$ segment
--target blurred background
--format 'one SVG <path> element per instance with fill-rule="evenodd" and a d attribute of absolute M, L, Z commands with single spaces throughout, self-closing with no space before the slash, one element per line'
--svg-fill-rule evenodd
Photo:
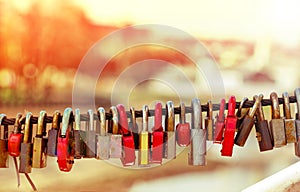
<path fill-rule="evenodd" d="M 128 2 L 113 0 L 107 1 L 85 0 L 42 0 L 0 0 L 0 111 L 13 118 L 17 112 L 24 112 L 25 109 L 38 114 L 40 109 L 45 109 L 50 115 L 57 109 L 63 111 L 65 107 L 72 105 L 72 92 L 74 76 L 83 57 L 95 43 L 116 30 L 136 24 L 161 24 L 175 27 L 188 33 L 201 41 L 215 60 L 222 76 L 226 96 L 235 95 L 239 102 L 245 95 L 251 99 L 254 94 L 263 93 L 267 99 L 271 91 L 277 91 L 280 96 L 283 91 L 287 91 L 292 95 L 294 89 L 300 85 L 300 77 L 297 70 L 300 65 L 300 24 L 297 20 L 300 16 L 300 2 L 293 0 L 283 2 L 279 0 L 253 1 L 244 1 L 232 0 L 221 2 L 216 0 L 208 1 L 189 0 L 181 2 L 154 0 L 150 2 L 134 0 Z M 218 191 L 239 191 L 297 161 L 294 156 L 293 145 L 260 154 L 253 130 L 245 148 L 235 147 L 234 156 L 230 158 L 219 157 L 220 146 L 210 146 L 208 153 L 208 166 L 197 168 L 187 166 L 187 151 L 182 152 L 177 159 L 155 169 L 139 170 L 121 169 L 104 162 L 85 160 L 78 161 L 71 173 L 59 173 L 54 158 L 49 158 L 48 168 L 40 170 L 34 170 L 32 176 L 41 191 L 100 191 L 104 190 L 117 191 L 165 190 L 170 188 L 174 191 L 188 190 L 193 191 L 203 190 Z M 211 98 L 211 93 L 204 76 L 195 72 L 195 67 L 188 58 L 175 50 L 154 46 L 147 46 L 128 49 L 112 58 L 101 73 L 95 92 L 97 106 L 103 106 L 109 110 L 112 88 L 118 76 L 132 64 L 145 59 L 159 59 L 173 64 L 184 72 L 197 90 L 198 97 L 205 102 Z M 155 101 L 175 100 L 175 105 L 179 105 L 178 94 L 162 82 L 151 80 L 136 85 L 129 95 L 129 103 L 139 109 L 144 103 L 153 108 Z M 1 170 L 0 178 L 0 190 L 15 191 L 15 178 L 11 163 L 10 170 Z M 172 76 L 167 66 L 155 76 L 159 78 L 168 75 L 180 87 L 186 87 L 181 81 Z M 193 43 L 170 34 L 170 38 L 164 41 L 175 41 L 180 46 L 193 47 Z M 133 36 L 154 35 L 149 31 L 136 30 L 129 34 Z M 183 99 L 188 105 L 193 94 L 187 93 Z M 31 190 L 23 179 L 21 191 Z M 134 80 L 134 76 L 128 78 L 121 87 L 127 88 L 126 83 Z M 125 36 L 114 43 L 124 42 L 132 37 Z M 115 45 L 108 45 L 108 52 Z M 220 98 L 216 97 L 214 103 L 218 102 Z M 87 76 L 85 84 L 90 80 Z M 265 110 L 269 119 L 269 111 Z M 120 96 L 123 90 L 119 90 Z"/>

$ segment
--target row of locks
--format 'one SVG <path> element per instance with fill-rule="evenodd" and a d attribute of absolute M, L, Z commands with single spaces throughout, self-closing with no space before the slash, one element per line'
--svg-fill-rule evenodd
<path fill-rule="evenodd" d="M 59 170 L 67 172 L 71 170 L 75 159 L 86 158 L 93 158 L 105 160 L 119 158 L 124 166 L 133 166 L 137 160 L 138 166 L 147 166 L 151 164 L 162 164 L 162 159 L 174 159 L 176 155 L 176 146 L 189 146 L 188 164 L 192 165 L 206 165 L 206 140 L 222 145 L 221 156 L 232 156 L 233 145 L 244 146 L 252 128 L 255 124 L 259 148 L 261 152 L 284 146 L 288 143 L 294 143 L 296 156 L 300 157 L 300 88 L 296 88 L 295 95 L 298 110 L 295 121 L 291 115 L 289 95 L 285 92 L 282 96 L 283 102 L 283 118 L 280 113 L 279 100 L 275 92 L 270 94 L 270 101 L 272 117 L 269 122 L 265 119 L 262 104 L 263 94 L 254 96 L 251 108 L 245 107 L 246 99 L 241 101 L 237 110 L 235 97 L 231 96 L 226 104 L 225 98 L 220 101 L 218 114 L 214 120 L 213 115 L 213 104 L 209 100 L 207 106 L 207 113 L 203 127 L 202 107 L 199 99 L 195 98 L 191 102 L 191 122 L 186 122 L 186 108 L 184 103 L 180 103 L 180 121 L 175 127 L 175 118 L 174 105 L 172 101 L 167 101 L 164 113 L 161 102 L 156 103 L 154 111 L 154 127 L 149 127 L 148 117 L 150 113 L 147 104 L 142 107 L 142 126 L 137 126 L 136 119 L 136 111 L 132 107 L 129 114 L 123 105 L 112 106 L 107 114 L 103 107 L 98 108 L 96 115 L 93 110 L 88 110 L 87 117 L 87 129 L 83 130 L 81 126 L 82 116 L 79 109 L 66 108 L 63 114 L 56 110 L 52 117 L 52 128 L 48 131 L 46 125 L 47 114 L 45 110 L 40 112 L 34 134 L 33 115 L 30 111 L 24 117 L 19 113 L 14 120 L 13 131 L 8 130 L 8 124 L 3 123 L 7 120 L 4 114 L 0 115 L 1 132 L 0 147 L 0 168 L 8 167 L 8 155 L 19 158 L 18 173 L 30 173 L 32 168 L 46 168 L 47 156 L 56 156 Z M 161 125 L 163 114 L 165 118 L 165 126 Z M 227 115 L 224 114 L 227 107 Z"/>

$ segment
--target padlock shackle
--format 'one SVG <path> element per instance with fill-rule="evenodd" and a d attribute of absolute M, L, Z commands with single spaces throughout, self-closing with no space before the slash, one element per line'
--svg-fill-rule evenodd
<path fill-rule="evenodd" d="M 53 115 L 52 125 L 52 129 L 59 129 L 60 128 L 61 114 L 59 110 L 56 110 Z"/>
<path fill-rule="evenodd" d="M 13 133 L 15 133 L 16 134 L 21 132 L 21 123 L 20 123 L 22 118 L 22 114 L 21 113 L 17 113 L 15 120 Z"/>
<path fill-rule="evenodd" d="M 64 138 L 65 137 L 66 137 L 68 129 L 73 129 L 73 113 L 72 108 L 66 108 L 64 111 L 62 121 L 62 127 L 60 133 L 60 137 Z"/>
<path fill-rule="evenodd" d="M 239 117 L 237 118 L 242 117 L 242 109 L 244 105 L 248 100 L 248 98 L 246 97 L 244 97 L 239 104 L 238 111 L 237 109 L 236 116 Z"/>
<path fill-rule="evenodd" d="M 220 107 L 219 112 L 217 116 L 217 121 L 222 122 L 224 122 L 225 118 L 225 111 L 226 101 L 223 97 L 220 102 Z"/>
<path fill-rule="evenodd" d="M 130 111 L 131 117 L 130 115 L 130 120 L 132 124 L 131 130 L 132 132 L 136 131 L 140 132 L 137 130 L 136 129 L 136 121 L 135 108 L 134 107 L 130 107 Z"/>
<path fill-rule="evenodd" d="M 117 107 L 119 118 L 119 131 L 123 134 L 121 135 L 125 135 L 129 134 L 128 125 L 128 120 L 126 110 L 124 105 L 122 104 L 118 104 Z"/>
<path fill-rule="evenodd" d="M 212 120 L 213 116 L 213 105 L 211 100 L 208 100 L 207 105 L 207 120 Z"/>
<path fill-rule="evenodd" d="M 38 120 L 36 132 L 36 137 L 41 137 L 45 135 L 46 135 L 46 123 L 45 119 L 47 116 L 47 115 L 46 111 L 42 110 L 39 115 Z"/>
<path fill-rule="evenodd" d="M 23 143 L 31 143 L 32 136 L 32 132 L 33 124 L 32 125 L 31 120 L 33 116 L 31 112 L 27 112 L 26 115 L 24 130 Z"/>
<path fill-rule="evenodd" d="M 94 120 L 94 111 L 91 109 L 90 108 L 87 112 L 88 118 L 87 126 L 87 130 L 85 131 L 95 131 Z"/>
<path fill-rule="evenodd" d="M 284 117 L 287 119 L 292 119 L 291 115 L 291 111 L 290 106 L 289 96 L 288 92 L 284 92 L 282 95 L 284 103 L 283 104 L 283 109 Z"/>
<path fill-rule="evenodd" d="M 259 107 L 260 104 L 261 106 L 261 101 L 263 97 L 263 94 L 259 94 L 261 95 L 257 96 L 257 98 L 256 98 L 252 108 L 249 112 L 249 117 L 253 118 L 256 112 Z"/>
<path fill-rule="evenodd" d="M 142 110 L 142 128 L 141 132 L 146 132 L 150 131 L 148 129 L 148 123 L 149 109 L 147 105 L 143 105 Z"/>
<path fill-rule="evenodd" d="M 74 112 L 75 126 L 74 130 L 78 131 L 81 130 L 81 122 L 80 113 L 80 109 L 78 108 L 76 108 Z"/>
<path fill-rule="evenodd" d="M 8 139 L 8 125 L 4 125 L 4 126 L 3 138 L 0 138 L 4 140 Z M 0 136 L 1 134 L 1 130 L 2 122 L 7 118 L 6 114 L 0 114 Z"/>
<path fill-rule="evenodd" d="M 257 109 L 255 114 L 256 116 L 258 121 L 260 122 L 265 120 L 265 118 L 261 102 L 262 101 L 260 101 Z M 258 99 L 258 95 L 254 95 L 253 98 L 253 100 L 257 101 L 256 100 Z M 262 96 L 261 100 L 264 98 Z"/>
<path fill-rule="evenodd" d="M 300 88 L 296 88 L 294 92 L 295 98 L 296 96 L 296 98 L 297 103 L 296 101 L 297 108 L 297 119 L 300 120 Z"/>
<path fill-rule="evenodd" d="M 235 110 L 236 104 L 236 100 L 235 96 L 230 96 L 229 100 L 228 101 L 228 112 L 227 116 L 235 116 Z"/>
<path fill-rule="evenodd" d="M 161 131 L 159 130 L 162 126 L 162 104 L 159 102 L 155 104 L 154 120 L 154 126 L 153 131 Z"/>
<path fill-rule="evenodd" d="M 198 98 L 194 98 L 193 100 L 192 98 L 192 102 L 191 104 L 192 108 L 191 123 L 191 129 L 202 129 L 202 112 L 200 100 Z"/>
<path fill-rule="evenodd" d="M 165 125 L 165 129 L 166 131 L 170 131 L 174 132 L 175 122 L 174 104 L 172 101 L 168 101 L 166 104 L 166 108 Z"/>
<path fill-rule="evenodd" d="M 119 132 L 119 121 L 117 108 L 115 106 L 111 106 L 110 108 L 110 112 L 112 116 L 111 120 L 109 120 L 109 130 L 111 130 L 112 134 L 118 134 Z"/>
<path fill-rule="evenodd" d="M 104 108 L 103 107 L 99 107 L 97 111 L 99 119 L 100 125 L 100 136 L 106 136 L 108 131 L 107 129 L 106 122 L 106 113 Z"/>
<path fill-rule="evenodd" d="M 186 122 L 186 110 L 184 102 L 181 102 L 180 105 L 180 119 L 179 120 L 181 124 L 187 123 Z"/>
<path fill-rule="evenodd" d="M 272 92 L 270 95 L 271 105 L 271 109 L 272 119 L 280 119 L 280 109 L 279 105 L 278 96 L 276 92 Z"/>

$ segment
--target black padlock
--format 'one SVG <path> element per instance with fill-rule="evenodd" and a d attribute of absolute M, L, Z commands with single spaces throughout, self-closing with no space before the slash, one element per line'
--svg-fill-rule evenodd
<path fill-rule="evenodd" d="M 58 132 L 60 128 L 61 117 L 61 113 L 59 111 L 55 111 L 53 115 L 52 126 L 52 127 L 48 132 L 48 136 L 47 151 L 47 155 L 49 156 L 53 156 L 53 157 L 57 155 L 57 144 Z"/>
<path fill-rule="evenodd" d="M 81 130 L 81 124 L 80 109 L 78 108 L 76 109 L 75 110 L 75 127 L 73 131 L 74 135 L 75 145 L 75 152 L 74 157 L 75 159 L 79 159 L 86 156 L 86 145 L 85 140 L 84 142 L 86 136 L 85 131 Z"/>
<path fill-rule="evenodd" d="M 87 115 L 88 113 L 88 119 L 86 126 L 87 124 L 86 135 L 86 157 L 89 158 L 95 158 L 96 156 L 96 131 L 94 123 L 94 114 L 93 110 L 89 109 Z"/>
<path fill-rule="evenodd" d="M 21 144 L 20 163 L 19 172 L 22 173 L 31 173 L 32 165 L 32 151 L 33 147 L 32 140 L 32 131 L 33 127 L 31 121 L 32 117 L 32 113 L 31 112 L 27 112 L 25 121 L 25 125 L 24 132 L 23 141 Z"/>
<path fill-rule="evenodd" d="M 263 109 L 261 103 L 261 101 L 255 115 L 256 119 L 255 124 L 257 139 L 259 145 L 260 151 L 261 152 L 274 149 L 273 148 L 273 144 L 271 136 L 269 129 L 269 125 L 267 120 L 265 120 Z M 258 96 L 253 96 L 255 97 L 254 99 L 256 100 Z"/>
<path fill-rule="evenodd" d="M 235 138 L 235 139 L 234 143 L 239 146 L 244 146 L 254 124 L 254 116 L 258 107 L 259 107 L 259 103 L 260 103 L 263 96 L 261 93 L 256 100 L 252 108 L 249 112 L 250 113 L 246 115 Z"/>
<path fill-rule="evenodd" d="M 0 168 L 8 168 L 9 166 L 8 150 L 7 146 L 8 148 L 8 125 L 4 125 L 3 128 L 3 132 L 1 133 L 1 128 L 2 122 L 6 119 L 6 115 L 4 114 L 0 114 L 0 135 L 2 135 L 2 138 L 0 138 Z"/>

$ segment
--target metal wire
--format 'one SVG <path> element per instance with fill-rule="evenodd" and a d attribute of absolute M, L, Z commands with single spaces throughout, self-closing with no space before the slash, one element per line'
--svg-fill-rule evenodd
<path fill-rule="evenodd" d="M 15 118 L 6 118 L 2 123 L 2 125 L 14 125 L 15 121 Z M 255 101 L 253 100 L 249 100 L 244 103 L 243 108 L 248 108 L 252 107 Z M 264 106 L 270 106 L 271 104 L 271 100 L 269 99 L 263 99 L 261 102 L 263 107 Z M 87 114 L 81 114 L 80 117 L 81 121 L 88 121 L 89 118 Z M 38 120 L 38 116 L 34 116 L 30 119 L 32 124 L 37 124 Z M 136 110 L 135 113 L 136 118 L 138 118 L 142 117 L 142 110 Z M 45 119 L 46 124 L 47 123 L 52 123 L 53 117 L 48 115 Z M 295 103 L 297 102 L 295 96 L 290 96 L 289 99 L 290 103 Z M 213 104 L 213 111 L 218 111 L 220 107 L 220 104 Z M 207 111 L 209 106 L 205 105 L 201 105 L 202 111 L 203 112 Z M 180 114 L 180 107 L 175 107 L 174 109 L 174 113 L 176 114 Z M 190 113 L 193 111 L 192 110 L 191 106 L 186 106 L 186 113 Z M 106 112 L 106 119 L 111 119 L 112 117 L 111 113 Z M 153 110 L 149 110 L 149 116 L 154 116 L 154 110 L 152 109 Z M 278 98 L 279 102 L 279 104 L 283 104 L 283 98 Z M 240 107 L 240 102 L 236 102 L 236 109 Z M 164 115 L 166 114 L 166 110 L 167 109 L 163 108 L 162 113 Z M 22 124 L 26 123 L 24 117 L 20 123 Z M 127 117 L 130 117 L 131 115 L 129 111 L 127 111 Z M 94 114 L 95 118 L 98 118 L 97 114 Z M 226 103 L 226 110 L 228 107 L 228 103 Z"/>

